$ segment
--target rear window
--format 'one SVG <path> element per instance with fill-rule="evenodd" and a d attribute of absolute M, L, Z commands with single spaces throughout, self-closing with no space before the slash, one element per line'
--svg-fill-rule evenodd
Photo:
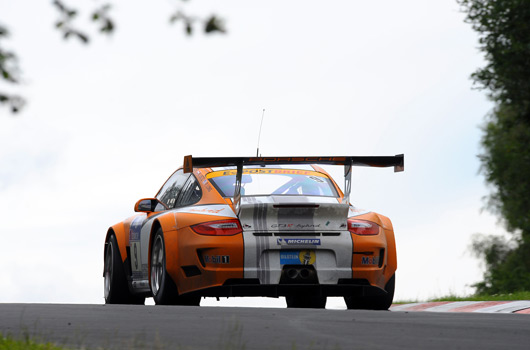
<path fill-rule="evenodd" d="M 243 170 L 241 189 L 241 196 L 262 196 L 275 195 L 298 196 L 311 196 L 338 197 L 337 193 L 330 179 L 325 175 L 319 172 L 304 170 L 290 169 L 250 168 Z M 236 170 L 222 170 L 209 173 L 206 176 L 223 197 L 233 197 L 235 186 Z"/>

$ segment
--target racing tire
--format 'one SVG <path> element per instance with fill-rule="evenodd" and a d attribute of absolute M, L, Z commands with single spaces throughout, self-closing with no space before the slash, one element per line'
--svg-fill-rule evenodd
<path fill-rule="evenodd" d="M 304 296 L 300 295 L 298 296 L 286 296 L 286 302 L 288 308 L 309 308 L 324 309 L 327 301 L 327 296 Z"/>
<path fill-rule="evenodd" d="M 395 273 L 385 285 L 385 290 L 387 293 L 383 295 L 372 296 L 358 297 L 345 296 L 344 298 L 346 305 L 348 309 L 354 309 L 377 310 L 388 310 L 392 304 L 393 300 L 394 293 L 395 287 Z"/>
<path fill-rule="evenodd" d="M 178 292 L 177 286 L 167 271 L 166 266 L 166 257 L 164 236 L 161 228 L 159 228 L 155 234 L 153 241 L 151 252 L 150 283 L 154 301 L 155 301 L 156 305 L 180 305 L 199 306 L 200 302 L 200 296 L 180 296 Z"/>
<path fill-rule="evenodd" d="M 104 296 L 106 304 L 130 304 L 143 305 L 145 302 L 145 297 L 134 295 L 130 293 L 122 260 L 120 255 L 119 248 L 115 235 L 111 233 L 105 245 L 104 272 Z"/>

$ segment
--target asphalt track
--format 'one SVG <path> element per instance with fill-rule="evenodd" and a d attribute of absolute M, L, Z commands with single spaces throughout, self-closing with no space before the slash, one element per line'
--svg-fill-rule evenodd
<path fill-rule="evenodd" d="M 17 337 L 29 336 L 38 340 L 54 342 L 77 349 L 180 349 L 184 350 L 207 349 L 327 349 L 331 350 L 352 349 L 530 349 L 530 315 L 516 314 L 446 313 L 343 310 L 280 309 L 254 308 L 162 306 L 78 305 L 55 304 L 0 304 L 0 333 Z"/>

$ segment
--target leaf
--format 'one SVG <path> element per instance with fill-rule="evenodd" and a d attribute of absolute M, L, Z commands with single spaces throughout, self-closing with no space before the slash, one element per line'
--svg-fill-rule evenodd
<path fill-rule="evenodd" d="M 55 26 L 56 28 L 60 28 L 63 27 L 64 23 L 63 21 L 60 21 L 56 22 Z"/>
<path fill-rule="evenodd" d="M 101 27 L 100 31 L 106 33 L 112 33 L 114 30 L 114 25 L 112 21 L 108 19 L 105 21 L 105 25 L 102 27 Z"/>
<path fill-rule="evenodd" d="M 186 24 L 186 28 L 185 28 L 187 36 L 188 35 L 192 35 L 193 28 L 192 27 L 192 23 L 189 21 L 187 21 Z"/>
<path fill-rule="evenodd" d="M 85 44 L 87 44 L 89 41 L 89 37 L 84 34 L 80 32 L 76 31 L 74 31 L 73 34 L 74 34 Z"/>
<path fill-rule="evenodd" d="M 226 29 L 224 27 L 224 23 L 219 19 L 215 16 L 213 16 L 208 20 L 206 21 L 205 28 L 205 32 L 207 33 L 211 33 L 217 31 L 222 33 L 226 33 Z"/>

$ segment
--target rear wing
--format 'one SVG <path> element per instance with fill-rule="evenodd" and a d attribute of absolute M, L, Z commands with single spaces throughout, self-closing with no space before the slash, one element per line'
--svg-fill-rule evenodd
<path fill-rule="evenodd" d="M 313 164 L 336 165 L 344 165 L 344 170 L 345 182 L 343 203 L 349 204 L 349 197 L 351 190 L 351 172 L 352 166 L 381 167 L 394 167 L 394 172 L 400 172 L 404 171 L 404 155 L 400 154 L 395 156 L 351 156 L 329 157 L 229 157 L 193 157 L 190 155 L 184 157 L 184 172 L 189 173 L 193 171 L 193 168 L 205 168 L 229 166 L 237 166 L 236 181 L 233 201 L 237 213 L 239 211 L 241 195 L 240 194 L 243 166 L 258 165 L 262 166 L 266 165 Z"/>

